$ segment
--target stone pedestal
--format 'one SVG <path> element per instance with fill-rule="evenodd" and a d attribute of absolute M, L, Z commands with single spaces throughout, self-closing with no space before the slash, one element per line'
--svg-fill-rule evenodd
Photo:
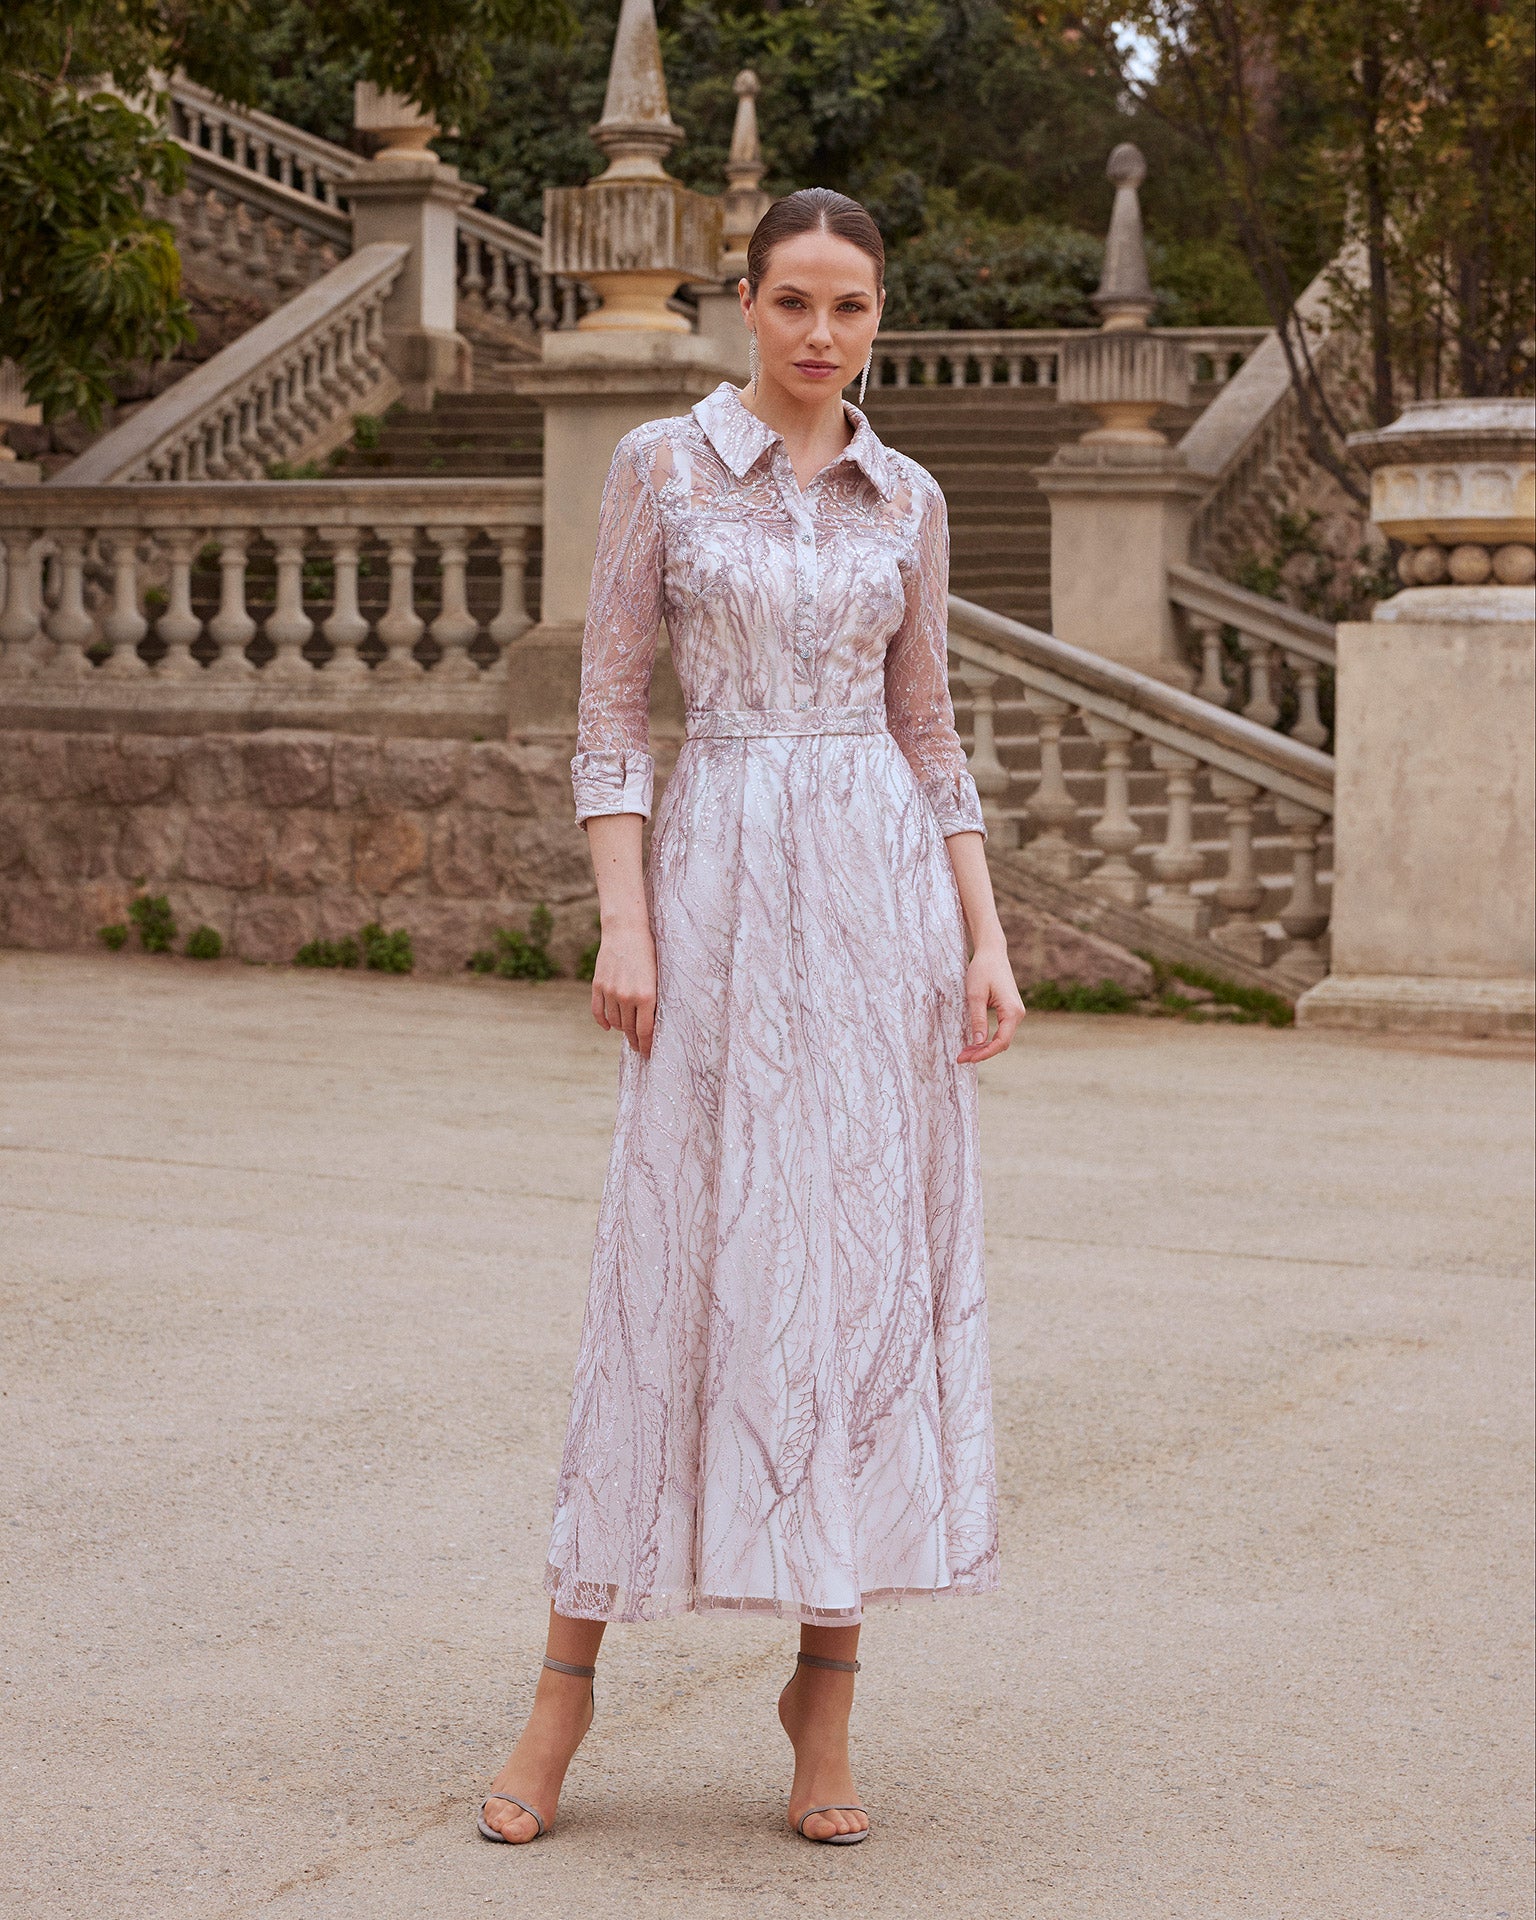
<path fill-rule="evenodd" d="M 695 283 L 691 289 L 697 303 L 698 317 L 696 338 L 707 344 L 717 360 L 738 385 L 745 385 L 749 377 L 749 333 L 742 314 L 738 292 L 739 273 L 721 282 Z"/>
<path fill-rule="evenodd" d="M 1536 411 L 1527 403 L 1491 401 L 1412 406 L 1394 427 L 1352 443 L 1373 470 L 1373 518 L 1406 546 L 1399 569 L 1409 589 L 1379 606 L 1372 622 L 1344 624 L 1338 631 L 1335 859 L 1331 973 L 1298 1002 L 1299 1025 L 1477 1035 L 1528 1034 L 1536 1029 L 1536 831 L 1536 593 L 1531 589 L 1532 489 Z"/>
<path fill-rule="evenodd" d="M 1207 484 L 1188 470 L 1174 449 L 1131 443 L 1078 444 L 1063 447 L 1037 478 L 1051 508 L 1052 631 L 1057 638 L 1188 691 L 1193 682 L 1167 589 L 1167 567 L 1188 561 L 1191 520 Z"/>
<path fill-rule="evenodd" d="M 566 735 L 574 728 L 580 677 L 580 651 L 603 487 L 617 442 L 632 428 L 656 418 L 684 413 L 734 371 L 716 355 L 711 342 L 694 335 L 638 331 L 587 333 L 574 331 L 545 333 L 542 363 L 514 375 L 515 391 L 536 400 L 543 410 L 545 503 L 541 621 L 514 644 L 507 656 L 512 726 L 518 736 L 545 731 Z M 658 662 L 653 709 L 659 721 L 681 725 L 681 702 L 674 676 Z"/>
<path fill-rule="evenodd" d="M 377 241 L 407 244 L 411 253 L 384 307 L 388 361 L 403 385 L 405 405 L 414 410 L 427 410 L 438 391 L 468 392 L 472 382 L 471 350 L 456 328 L 458 211 L 472 203 L 480 189 L 460 179 L 456 169 L 439 162 L 433 154 L 390 150 L 360 170 L 347 184 L 356 248 Z"/>

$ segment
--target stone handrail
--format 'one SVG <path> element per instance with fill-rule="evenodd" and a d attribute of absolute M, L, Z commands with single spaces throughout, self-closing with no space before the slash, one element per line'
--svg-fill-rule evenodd
<path fill-rule="evenodd" d="M 1078 887 L 1118 907 L 1147 913 L 1186 939 L 1209 944 L 1213 972 L 1226 961 L 1288 995 L 1303 990 L 1326 973 L 1327 902 L 1319 875 L 1319 847 L 1333 813 L 1334 762 L 1316 749 L 1156 680 L 951 595 L 948 637 L 962 715 L 968 714 L 973 741 L 970 762 L 992 835 L 1003 848 L 1025 839 L 1025 860 L 1053 882 Z"/>
<path fill-rule="evenodd" d="M 223 158 L 243 174 L 273 181 L 331 208 L 345 206 L 344 185 L 362 162 L 359 155 L 258 110 L 230 104 L 180 74 L 163 83 L 171 104 L 171 133 L 187 150 Z"/>
<path fill-rule="evenodd" d="M 1181 609 L 1201 648 L 1201 676 L 1195 693 L 1222 708 L 1240 698 L 1242 714 L 1259 726 L 1274 727 L 1282 715 L 1273 677 L 1277 660 L 1294 681 L 1296 709 L 1289 736 L 1314 749 L 1324 746 L 1330 736 L 1319 712 L 1319 670 L 1335 668 L 1336 659 L 1335 629 L 1327 622 L 1235 585 L 1203 569 L 1175 563 L 1168 570 L 1170 600 Z M 1228 659 L 1223 635 L 1234 632 L 1242 670 L 1234 679 L 1246 679 L 1246 685 L 1229 686 L 1226 675 Z"/>
<path fill-rule="evenodd" d="M 0 708 L 13 724 L 155 725 L 181 732 L 203 726 L 316 724 L 357 731 L 456 733 L 501 731 L 505 725 L 504 649 L 529 623 L 524 579 L 542 513 L 541 482 L 531 479 L 333 479 L 316 481 L 0 489 L 0 546 L 5 562 L 0 619 Z"/>
<path fill-rule="evenodd" d="M 383 305 L 409 253 L 404 245 L 379 243 L 361 249 L 94 444 L 55 477 L 54 485 L 80 487 L 145 480 L 258 479 L 276 462 L 314 458 L 348 439 L 357 412 L 381 412 L 400 391 L 384 357 Z"/>
<path fill-rule="evenodd" d="M 1071 344 L 1097 335 L 1087 328 L 884 332 L 875 341 L 875 369 L 871 384 L 891 388 L 979 385 L 1055 386 L 1062 352 Z M 1175 343 L 1187 357 L 1191 378 L 1226 383 L 1267 338 L 1268 329 L 1248 327 L 1157 329 L 1152 337 Z"/>

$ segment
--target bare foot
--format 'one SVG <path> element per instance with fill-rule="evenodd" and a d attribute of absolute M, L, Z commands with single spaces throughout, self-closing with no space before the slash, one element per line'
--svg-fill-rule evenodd
<path fill-rule="evenodd" d="M 859 1808 L 848 1750 L 848 1726 L 854 1691 L 852 1674 L 800 1666 L 784 1689 L 779 1700 L 779 1718 L 795 1750 L 795 1767 L 787 1820 L 793 1830 L 809 1808 L 828 1806 L 836 1809 L 805 1820 L 805 1835 L 816 1839 L 868 1829 L 868 1816 Z"/>
<path fill-rule="evenodd" d="M 503 1790 L 538 1809 L 546 1832 L 552 1830 L 565 1773 L 593 1719 L 592 1689 L 589 1680 L 542 1669 L 531 1713 L 515 1749 L 489 1789 L 493 1795 Z M 481 1817 L 510 1844 L 524 1844 L 538 1836 L 538 1825 L 529 1814 L 507 1800 L 491 1798 Z"/>

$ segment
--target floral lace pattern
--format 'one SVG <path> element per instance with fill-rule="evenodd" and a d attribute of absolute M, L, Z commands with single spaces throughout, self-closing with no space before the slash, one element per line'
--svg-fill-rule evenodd
<path fill-rule="evenodd" d="M 545 1581 L 561 1613 L 630 1621 L 696 1610 L 767 1612 L 815 1624 L 853 1624 L 873 1601 L 982 1592 L 997 1586 L 997 1524 L 983 1260 L 976 1065 L 955 1061 L 966 1038 L 964 922 L 945 835 L 985 829 L 948 704 L 944 633 L 947 535 L 942 495 L 924 470 L 883 446 L 855 408 L 852 443 L 802 491 L 781 445 L 725 384 L 684 417 L 648 423 L 621 441 L 608 479 L 584 646 L 576 814 L 651 810 L 647 693 L 663 617 L 687 701 L 690 728 L 657 807 L 644 881 L 659 970 L 652 1054 L 621 1047 L 616 1124 L 599 1213 Z"/>

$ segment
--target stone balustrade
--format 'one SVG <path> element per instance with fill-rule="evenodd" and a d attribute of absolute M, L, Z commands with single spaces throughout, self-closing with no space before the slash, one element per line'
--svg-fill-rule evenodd
<path fill-rule="evenodd" d="M 0 707 L 7 725 L 184 730 L 310 724 L 357 732 L 500 736 L 506 725 L 504 649 L 529 625 L 526 590 L 529 557 L 543 509 L 537 480 L 412 480 L 13 488 L 0 493 L 0 542 L 4 555 L 0 629 Z"/>
<path fill-rule="evenodd" d="M 570 275 L 545 272 L 542 263 L 542 244 L 538 236 L 475 209 L 465 209 L 458 216 L 458 298 L 467 312 L 487 314 L 530 332 L 570 331 L 595 303 L 593 294 Z"/>
<path fill-rule="evenodd" d="M 1098 337 L 1080 329 L 1018 329 L 997 331 L 971 330 L 952 331 L 886 332 L 876 337 L 871 384 L 889 388 L 977 386 L 1056 386 L 1063 355 L 1082 341 Z M 1170 343 L 1183 358 L 1189 381 L 1222 385 L 1236 373 L 1267 336 L 1266 328 L 1213 328 L 1160 329 L 1148 337 Z"/>
<path fill-rule="evenodd" d="M 1143 915 L 1209 952 L 1211 969 L 1294 996 L 1327 973 L 1328 859 L 1333 801 L 1333 762 L 1313 747 L 1161 682 L 952 596 L 949 638 L 958 722 L 971 739 L 970 762 L 992 838 L 999 847 L 1023 845 L 1027 862 L 1052 882 L 1086 889 L 1116 908 Z"/>
<path fill-rule="evenodd" d="M 1170 600 L 1180 609 L 1200 656 L 1200 677 L 1193 691 L 1218 707 L 1235 707 L 1247 719 L 1262 727 L 1283 727 L 1290 737 L 1312 748 L 1326 748 L 1332 735 L 1319 698 L 1336 665 L 1335 631 L 1330 624 L 1189 565 L 1173 564 L 1168 570 Z"/>
<path fill-rule="evenodd" d="M 358 250 L 231 345 L 106 434 L 56 476 L 58 486 L 87 487 L 142 481 L 164 482 L 262 478 L 275 463 L 315 459 L 350 438 L 357 413 L 381 413 L 401 389 L 385 355 L 384 306 L 409 252 L 400 244 L 377 243 Z"/>
<path fill-rule="evenodd" d="M 361 163 L 359 155 L 255 109 L 232 105 L 181 75 L 164 82 L 170 101 L 170 132 L 191 154 L 219 158 L 244 176 L 277 184 L 330 208 L 345 208 L 345 184 Z"/>
<path fill-rule="evenodd" d="M 271 309 L 331 271 L 353 249 L 350 216 L 286 185 L 247 173 L 223 157 L 195 150 L 189 157 L 187 185 L 179 195 L 165 196 L 150 188 L 146 195 L 147 211 L 171 225 L 182 257 L 193 264 L 200 282 L 228 292 L 255 296 Z"/>

